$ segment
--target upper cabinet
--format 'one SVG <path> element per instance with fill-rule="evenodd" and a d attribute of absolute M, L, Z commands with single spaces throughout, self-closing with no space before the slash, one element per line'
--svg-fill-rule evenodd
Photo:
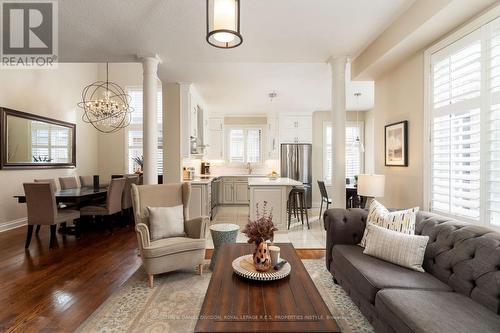
<path fill-rule="evenodd" d="M 279 120 L 279 135 L 280 143 L 312 143 L 312 116 L 282 116 Z"/>
<path fill-rule="evenodd" d="M 180 97 L 181 119 L 181 146 L 182 156 L 185 158 L 203 156 L 208 134 L 206 130 L 207 114 L 202 100 L 198 93 L 192 84 L 184 84 L 180 84 Z"/>
<path fill-rule="evenodd" d="M 224 120 L 222 117 L 214 117 L 208 119 L 208 139 L 207 156 L 206 154 L 207 159 L 220 160 L 224 159 L 224 124 L 223 126 Z"/>

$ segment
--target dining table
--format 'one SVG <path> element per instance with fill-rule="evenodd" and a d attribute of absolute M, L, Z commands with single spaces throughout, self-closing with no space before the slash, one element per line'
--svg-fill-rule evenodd
<path fill-rule="evenodd" d="M 55 194 L 56 202 L 72 203 L 79 208 L 83 205 L 91 201 L 102 198 L 106 199 L 107 193 L 107 187 L 101 187 L 96 189 L 93 187 L 81 187 L 69 189 L 59 190 L 54 193 Z M 19 203 L 26 203 L 26 195 L 15 195 L 14 198 L 16 198 Z"/>

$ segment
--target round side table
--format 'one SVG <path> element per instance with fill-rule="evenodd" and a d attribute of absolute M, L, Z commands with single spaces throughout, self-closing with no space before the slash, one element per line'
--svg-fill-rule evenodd
<path fill-rule="evenodd" d="M 234 224 L 220 223 L 222 224 L 214 224 L 210 226 L 210 230 L 214 246 L 214 250 L 212 256 L 209 268 L 212 270 L 214 269 L 217 259 L 219 248 L 225 243 L 236 243 L 237 234 L 240 228 L 238 225 Z"/>

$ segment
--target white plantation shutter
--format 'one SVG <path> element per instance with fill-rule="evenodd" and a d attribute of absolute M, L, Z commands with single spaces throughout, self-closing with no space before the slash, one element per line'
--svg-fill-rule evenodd
<path fill-rule="evenodd" d="M 476 33 L 433 55 L 431 60 L 432 68 L 431 73 L 432 95 L 432 142 L 431 146 L 432 170 L 431 181 L 432 185 L 431 210 L 479 221 L 480 215 L 480 177 L 481 173 L 480 156 L 481 137 L 480 133 L 481 81 L 481 45 L 480 34 Z"/>
<path fill-rule="evenodd" d="M 362 127 L 361 123 L 359 124 L 349 124 L 349 122 L 346 126 L 346 168 L 345 170 L 346 178 L 353 178 L 361 173 L 362 165 L 362 153 L 360 149 L 359 143 L 356 142 L 356 138 L 359 137 L 361 142 L 363 142 L 363 138 Z"/>
<path fill-rule="evenodd" d="M 257 128 L 235 128 L 229 130 L 228 144 L 229 148 L 229 162 L 234 163 L 261 163 L 261 157 L 262 135 L 262 130 Z"/>
<path fill-rule="evenodd" d="M 142 88 L 127 88 L 127 93 L 131 98 L 130 105 L 133 109 L 131 116 L 131 124 L 127 129 L 128 151 L 128 172 L 133 173 L 136 167 L 135 162 L 131 159 L 134 157 L 138 157 L 143 156 L 142 140 L 143 128 L 142 129 L 143 121 L 143 92 Z M 160 89 L 157 94 L 157 113 L 158 135 L 157 167 L 158 174 L 163 174 L 163 153 L 162 116 L 163 112 L 162 101 L 162 93 Z"/>

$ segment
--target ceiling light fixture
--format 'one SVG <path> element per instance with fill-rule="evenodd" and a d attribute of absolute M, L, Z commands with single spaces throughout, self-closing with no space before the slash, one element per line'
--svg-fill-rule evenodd
<path fill-rule="evenodd" d="M 130 98 L 118 84 L 109 81 L 109 66 L 106 62 L 106 81 L 97 81 L 85 87 L 82 93 L 82 101 L 77 105 L 85 111 L 81 119 L 85 122 L 91 124 L 99 131 L 105 133 L 112 133 L 126 127 L 130 124 L 130 115 L 133 110 L 129 104 Z"/>
<path fill-rule="evenodd" d="M 269 96 L 271 103 L 273 100 L 273 99 L 277 97 L 277 95 L 276 91 L 273 91 L 267 95 Z"/>
<path fill-rule="evenodd" d="M 218 48 L 234 48 L 242 44 L 243 39 L 240 33 L 240 0 L 207 0 L 206 17 L 207 31 L 206 40 L 211 45 Z"/>

